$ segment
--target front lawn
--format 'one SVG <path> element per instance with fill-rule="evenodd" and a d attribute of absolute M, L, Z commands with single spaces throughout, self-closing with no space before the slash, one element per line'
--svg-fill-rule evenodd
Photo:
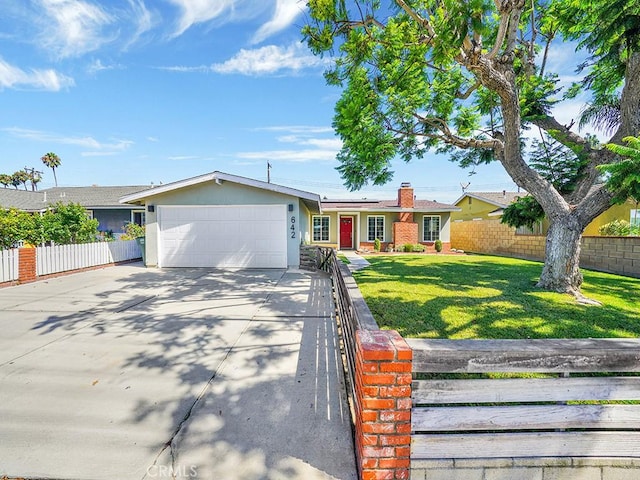
<path fill-rule="evenodd" d="M 411 255 L 407 256 L 367 256 L 371 266 L 353 274 L 380 328 L 393 329 L 408 337 L 441 338 L 579 338 L 640 337 L 640 279 L 631 278 L 584 270 L 583 294 L 604 303 L 601 307 L 577 304 L 572 296 L 538 290 L 535 285 L 542 268 L 542 263 L 499 257 L 472 255 L 464 256 Z"/>

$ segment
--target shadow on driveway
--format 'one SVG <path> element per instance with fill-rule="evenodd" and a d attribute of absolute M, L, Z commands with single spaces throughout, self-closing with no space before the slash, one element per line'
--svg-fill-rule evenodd
<path fill-rule="evenodd" d="M 127 265 L 0 290 L 3 334 L 0 339 L 0 475 L 73 479 L 223 478 L 227 479 L 316 478 L 356 479 L 349 412 L 346 405 L 329 278 L 320 273 L 274 270 L 227 271 L 198 269 L 148 270 L 138 265 Z"/>

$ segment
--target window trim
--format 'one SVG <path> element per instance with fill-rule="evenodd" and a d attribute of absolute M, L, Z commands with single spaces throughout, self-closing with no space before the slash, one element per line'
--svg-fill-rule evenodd
<path fill-rule="evenodd" d="M 142 222 L 139 226 L 145 226 L 146 224 L 146 210 L 144 209 L 134 209 L 136 210 L 131 210 L 131 214 L 130 223 L 136 223 L 135 220 L 135 215 L 137 214 L 141 214 L 141 218 Z"/>
<path fill-rule="evenodd" d="M 441 239 L 442 225 L 442 215 L 428 215 L 424 214 L 422 222 L 422 242 L 434 242 Z M 438 218 L 438 225 L 437 238 L 433 239 L 427 239 L 426 237 L 427 231 L 425 227 L 425 220 L 428 218 Z M 431 233 L 431 231 L 428 232 Z"/>
<path fill-rule="evenodd" d="M 311 223 L 311 235 L 313 243 L 330 243 L 331 220 L 329 215 L 313 215 Z M 321 240 L 323 239 L 317 240 L 315 238 L 315 219 L 323 219 L 325 218 L 327 219 L 326 234 L 326 240 Z M 323 228 L 320 224 L 320 236 L 322 239 Z"/>
<path fill-rule="evenodd" d="M 374 227 L 374 238 L 370 238 L 370 219 L 377 219 L 382 218 L 382 238 L 380 238 L 380 242 L 384 242 L 386 231 L 386 222 L 385 215 L 367 215 L 367 242 L 375 242 L 376 238 L 375 233 L 377 233 L 377 226 L 378 228 L 377 221 Z"/>
<path fill-rule="evenodd" d="M 636 225 L 640 226 L 640 209 L 630 209 L 629 223 L 633 226 Z"/>

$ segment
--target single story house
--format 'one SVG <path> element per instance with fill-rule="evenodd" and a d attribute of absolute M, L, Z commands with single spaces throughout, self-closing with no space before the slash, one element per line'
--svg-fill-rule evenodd
<path fill-rule="evenodd" d="M 115 234 L 122 233 L 126 224 L 130 222 L 145 225 L 145 210 L 135 205 L 123 205 L 118 201 L 122 196 L 148 189 L 149 186 L 94 186 L 85 187 L 56 187 L 38 191 L 28 191 L 5 188 L 0 188 L 0 208 L 12 208 L 33 213 L 41 213 L 45 211 L 51 206 L 59 202 L 80 204 L 85 208 L 91 217 L 99 220 L 99 231 L 111 231 Z"/>
<path fill-rule="evenodd" d="M 221 172 L 214 172 L 159 186 L 123 196 L 119 201 L 124 205 L 131 205 L 146 211 L 146 266 L 169 267 L 273 268 L 298 267 L 300 262 L 300 246 L 310 235 L 309 231 L 311 218 L 322 213 L 320 197 L 316 194 Z"/>
<path fill-rule="evenodd" d="M 310 243 L 342 249 L 373 249 L 375 240 L 379 239 L 382 243 L 382 250 L 386 250 L 391 245 L 397 247 L 404 244 L 415 244 L 432 245 L 437 240 L 441 240 L 445 249 L 450 247 L 450 228 L 451 214 L 461 209 L 455 206 L 434 201 L 416 199 L 411 183 L 403 183 L 398 191 L 397 199 L 389 200 L 333 200 L 323 199 L 322 204 L 322 212 L 311 216 L 311 234 Z"/>
<path fill-rule="evenodd" d="M 528 195 L 526 192 L 513 192 L 504 191 L 500 192 L 466 192 L 454 202 L 460 210 L 452 215 L 452 222 L 462 221 L 483 220 L 500 217 L 504 209 L 519 198 Z M 583 236 L 598 236 L 600 227 L 614 220 L 624 220 L 632 224 L 640 224 L 640 212 L 636 203 L 630 200 L 620 205 L 614 205 L 593 220 L 585 229 Z M 516 234 L 545 235 L 548 228 L 548 223 L 546 220 L 539 223 L 533 230 L 523 227 L 517 229 Z"/>

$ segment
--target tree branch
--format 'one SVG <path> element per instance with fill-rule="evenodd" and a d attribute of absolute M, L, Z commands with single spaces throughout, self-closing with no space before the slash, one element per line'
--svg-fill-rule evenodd
<path fill-rule="evenodd" d="M 430 22 L 426 19 L 421 16 L 403 0 L 396 0 L 396 3 L 415 21 L 420 25 L 427 29 L 430 37 L 435 38 L 437 35 Z"/>
<path fill-rule="evenodd" d="M 505 39 L 506 34 L 509 23 L 509 17 L 510 16 L 506 15 L 501 18 L 499 28 L 494 46 L 492 50 L 488 53 L 488 57 L 491 59 L 496 57 L 500 50 Z"/>

